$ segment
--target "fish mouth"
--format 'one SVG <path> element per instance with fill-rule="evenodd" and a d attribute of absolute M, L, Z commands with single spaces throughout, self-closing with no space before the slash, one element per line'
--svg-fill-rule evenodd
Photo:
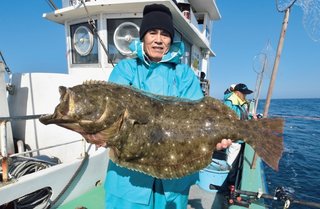
<path fill-rule="evenodd" d="M 54 124 L 58 126 L 63 127 L 70 130 L 74 131 L 81 134 L 86 133 L 80 125 L 78 120 L 65 116 L 60 117 L 56 117 L 56 115 L 54 114 L 49 114 L 47 115 L 42 115 L 39 119 L 39 121 L 45 125 Z"/>
<path fill-rule="evenodd" d="M 97 131 L 91 132 L 85 129 L 80 125 L 81 121 L 66 116 L 62 116 L 58 117 L 54 114 L 46 114 L 48 115 L 43 115 L 39 117 L 40 122 L 46 125 L 50 124 L 54 124 L 76 132 L 82 135 L 86 140 L 86 141 L 90 143 L 95 144 L 99 147 L 105 147 L 107 146 L 107 142 L 105 139 L 105 132 L 103 131 L 101 132 Z M 88 123 L 91 121 L 86 121 L 83 123 Z"/>
<path fill-rule="evenodd" d="M 74 123 L 78 122 L 74 119 L 69 117 L 64 116 L 60 117 L 56 117 L 55 114 L 48 114 L 40 116 L 39 121 L 44 124 L 46 125 L 51 124 L 58 124 L 56 125 L 61 124 L 59 125 L 66 123 Z"/>

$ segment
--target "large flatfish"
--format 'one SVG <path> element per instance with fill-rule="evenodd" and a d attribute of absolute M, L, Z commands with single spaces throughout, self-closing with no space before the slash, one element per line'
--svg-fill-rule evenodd
<path fill-rule="evenodd" d="M 273 169 L 278 170 L 278 163 L 283 151 L 283 141 L 282 137 L 283 127 L 283 120 L 279 118 L 243 121 L 238 119 L 235 113 L 220 101 L 211 97 L 206 97 L 197 101 L 161 96 L 148 93 L 130 87 L 104 82 L 87 82 L 83 84 L 68 88 L 63 86 L 59 87 L 61 96 L 60 102 L 56 107 L 54 113 L 49 115 L 43 115 L 39 120 L 44 124 L 54 124 L 78 132 L 90 143 L 110 148 L 110 159 L 119 165 L 148 174 L 155 177 L 167 179 L 182 177 L 202 169 L 209 164 L 216 144 L 224 138 L 229 138 L 233 140 L 242 139 L 253 147 L 258 155 Z"/>

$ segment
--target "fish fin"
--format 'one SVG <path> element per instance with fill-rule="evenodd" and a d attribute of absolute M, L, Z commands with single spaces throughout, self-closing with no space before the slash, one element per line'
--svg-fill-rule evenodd
<path fill-rule="evenodd" d="M 279 162 L 283 152 L 283 130 L 284 122 L 282 118 L 264 118 L 264 119 L 244 121 L 240 122 L 245 125 L 240 130 L 240 136 L 242 132 L 244 137 L 241 136 L 245 142 L 252 146 L 256 152 L 266 164 L 278 172 Z"/>
<path fill-rule="evenodd" d="M 98 84 L 106 84 L 106 81 L 102 80 L 85 80 L 83 83 L 83 85 L 87 85 Z"/>
<path fill-rule="evenodd" d="M 63 97 L 66 93 L 67 92 L 67 88 L 64 86 L 59 86 L 60 102 L 61 101 Z"/>

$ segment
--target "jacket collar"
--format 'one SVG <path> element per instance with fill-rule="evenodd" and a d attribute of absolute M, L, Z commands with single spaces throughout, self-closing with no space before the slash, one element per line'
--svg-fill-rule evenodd
<path fill-rule="evenodd" d="M 181 42 L 175 42 L 173 43 L 172 43 L 169 50 L 163 57 L 161 61 L 155 63 L 171 63 L 178 64 L 182 61 L 180 60 L 184 53 L 184 44 Z M 143 49 L 143 42 L 140 41 L 140 40 L 136 40 L 132 42 L 129 47 L 133 54 L 134 55 L 148 65 L 152 64 L 151 63 L 151 61 L 147 59 L 147 57 Z"/>
<path fill-rule="evenodd" d="M 247 103 L 245 99 L 244 101 L 239 98 L 235 93 L 232 93 L 228 99 L 229 100 L 231 101 L 233 105 L 237 105 L 241 106 L 246 103 Z"/>

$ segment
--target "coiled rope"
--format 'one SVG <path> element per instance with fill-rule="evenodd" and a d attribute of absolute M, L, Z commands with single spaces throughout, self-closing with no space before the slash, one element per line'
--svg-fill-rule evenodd
<path fill-rule="evenodd" d="M 41 160 L 36 158 L 22 157 L 11 157 L 11 162 L 9 168 L 9 174 L 12 179 L 17 179 L 22 176 L 36 172 L 50 167 L 61 162 L 56 159 L 51 161 Z M 21 209 L 34 208 L 40 205 L 48 205 L 52 192 L 50 187 L 46 187 L 26 195 L 17 199 L 13 201 L 13 203 L 16 209 Z"/>

